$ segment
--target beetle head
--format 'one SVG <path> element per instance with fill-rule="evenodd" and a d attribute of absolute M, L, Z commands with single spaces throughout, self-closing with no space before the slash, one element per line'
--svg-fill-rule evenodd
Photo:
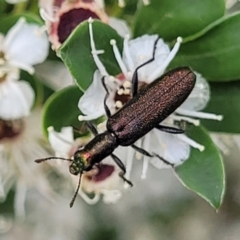
<path fill-rule="evenodd" d="M 79 175 L 78 174 L 83 172 L 84 171 L 87 164 L 86 154 L 81 150 L 78 150 L 74 155 L 74 159 L 70 166 L 69 165 L 69 170 L 71 174 L 75 175 Z"/>

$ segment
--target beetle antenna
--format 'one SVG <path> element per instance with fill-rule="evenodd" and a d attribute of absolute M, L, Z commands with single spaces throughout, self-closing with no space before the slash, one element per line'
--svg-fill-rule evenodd
<path fill-rule="evenodd" d="M 80 172 L 78 185 L 73 197 L 69 205 L 70 205 L 70 208 L 72 208 L 76 198 L 77 194 L 78 194 L 79 190 L 81 184 L 82 172 Z"/>
<path fill-rule="evenodd" d="M 71 159 L 67 159 L 59 157 L 47 157 L 49 158 L 36 159 L 35 161 L 36 163 L 40 163 L 46 161 L 54 159 L 58 159 L 72 162 L 74 161 Z"/>

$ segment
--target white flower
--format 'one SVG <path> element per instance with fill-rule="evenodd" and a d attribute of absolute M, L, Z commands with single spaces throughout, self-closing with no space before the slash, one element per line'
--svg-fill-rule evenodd
<path fill-rule="evenodd" d="M 32 187 L 36 188 L 41 193 L 49 198 L 52 194 L 49 184 L 46 180 L 46 169 L 43 168 L 34 163 L 34 159 L 49 155 L 43 146 L 42 147 L 41 140 L 40 117 L 40 111 L 36 110 L 27 118 L 23 118 L 10 121 L 5 121 L 0 119 L 0 165 L 1 163 L 0 172 L 0 195 L 1 199 L 5 199 L 10 189 L 14 186 L 16 190 L 14 203 L 15 211 L 18 216 L 24 216 L 25 211 L 24 208 L 25 199 L 28 189 Z"/>
<path fill-rule="evenodd" d="M 30 84 L 24 81 L 18 81 L 19 73 L 18 68 L 11 68 L 2 70 L 0 66 L 0 71 L 3 75 L 0 78 L 0 119 L 7 120 L 11 120 L 21 118 L 29 115 L 34 101 L 34 92 L 31 87 Z"/>
<path fill-rule="evenodd" d="M 49 34 L 49 39 L 52 44 L 54 50 L 58 49 L 61 45 L 68 37 L 75 28 L 82 22 L 90 18 L 98 19 L 114 28 L 122 36 L 131 32 L 124 21 L 119 19 L 113 18 L 109 18 L 106 14 L 104 10 L 104 0 L 96 0 L 84 1 L 80 0 L 72 1 L 62 0 L 57 2 L 52 0 L 49 1 L 45 0 L 40 0 L 39 3 L 40 9 L 40 13 L 46 24 L 47 29 Z"/>
<path fill-rule="evenodd" d="M 9 30 L 6 36 L 0 35 L 0 71 L 1 67 L 6 68 L 10 66 L 22 69 L 27 71 L 33 75 L 34 71 L 33 65 L 43 62 L 46 58 L 48 54 L 48 47 L 49 45 L 46 34 L 42 31 L 40 26 L 32 23 L 27 23 L 24 18 L 20 18 L 16 24 Z"/>
<path fill-rule="evenodd" d="M 176 54 L 179 48 L 182 39 L 179 37 L 176 44 L 171 51 L 167 45 L 156 35 L 150 36 L 146 35 L 129 41 L 128 36 L 124 38 L 124 47 L 122 57 L 116 45 L 115 40 L 111 40 L 114 54 L 122 73 L 115 77 L 109 75 L 104 66 L 97 55 L 104 52 L 96 49 L 93 37 L 92 24 L 92 20 L 89 20 L 89 24 L 90 42 L 94 60 L 97 66 L 98 70 L 95 72 L 93 82 L 83 95 L 79 102 L 80 111 L 87 116 L 79 116 L 79 120 L 91 120 L 104 114 L 104 107 L 103 103 L 106 92 L 101 83 L 102 76 L 106 76 L 105 80 L 109 93 L 107 104 L 112 114 L 124 105 L 130 99 L 131 87 L 131 79 L 136 68 L 152 58 L 155 44 L 156 48 L 153 61 L 139 69 L 138 74 L 139 86 L 140 88 L 160 77 Z M 175 166 L 181 163 L 189 157 L 190 150 L 190 146 L 197 148 L 202 152 L 205 147 L 197 143 L 183 134 L 177 134 L 173 135 L 161 132 L 154 128 L 150 133 L 138 141 L 140 146 L 151 153 L 155 153 L 162 157 Z M 177 110 L 160 124 L 174 126 L 175 122 L 188 121 L 198 126 L 199 120 L 189 118 L 192 117 L 221 120 L 223 116 L 217 116 L 213 114 L 203 113 L 198 111 L 206 106 L 210 96 L 208 83 L 199 75 L 197 75 L 197 82 L 192 92 L 187 100 Z M 142 177 L 145 178 L 149 157 L 144 157 L 144 161 Z M 159 168 L 167 164 L 159 163 L 159 159 L 155 158 L 149 160 L 150 162 Z"/>
<path fill-rule="evenodd" d="M 81 185 L 80 189 L 78 193 L 86 202 L 90 204 L 94 204 L 99 201 L 101 195 L 103 195 L 103 201 L 106 203 L 114 203 L 121 198 L 122 194 L 123 186 L 123 180 L 119 177 L 120 169 L 114 162 L 110 157 L 106 157 L 100 164 L 95 165 L 93 169 L 89 171 L 82 174 Z M 48 127 L 49 137 L 49 141 L 51 146 L 55 152 L 56 157 L 60 157 L 68 159 L 72 157 L 79 147 L 84 146 L 90 139 L 89 137 L 81 138 L 74 140 L 73 135 L 73 131 L 72 127 L 66 127 L 62 128 L 60 132 L 54 131 L 53 127 Z M 66 170 L 66 163 L 60 160 L 50 161 L 48 162 L 57 166 L 57 170 L 64 174 L 65 176 L 68 174 Z M 115 152 L 117 156 L 121 159 L 125 160 L 125 154 L 126 152 L 119 148 Z M 71 176 L 75 187 L 78 183 L 78 178 L 75 176 Z M 87 194 L 92 192 L 95 196 L 91 199 Z"/>
<path fill-rule="evenodd" d="M 116 59 L 122 71 L 122 74 L 116 77 L 110 76 L 101 62 L 97 55 L 98 52 L 95 48 L 95 44 L 93 39 L 92 26 L 92 20 L 89 20 L 90 41 L 94 60 L 97 66 L 99 71 L 94 74 L 94 78 L 92 84 L 79 101 L 79 108 L 87 116 L 80 119 L 83 120 L 90 120 L 101 116 L 104 112 L 103 100 L 106 92 L 101 85 L 101 80 L 102 76 L 108 77 L 106 83 L 110 89 L 109 90 L 111 95 L 109 99 L 109 108 L 114 112 L 115 104 L 113 100 L 115 96 L 115 92 L 122 96 L 126 95 L 130 95 L 131 79 L 136 68 L 148 60 L 152 58 L 153 51 L 153 47 L 158 37 L 157 35 L 145 35 L 142 37 L 135 39 L 129 41 L 129 36 L 126 36 L 124 41 L 123 60 L 117 48 L 115 40 L 111 41 Z M 155 58 L 152 62 L 141 68 L 138 72 L 139 86 L 141 83 L 149 83 L 156 79 L 163 73 L 170 62 L 176 54 L 180 46 L 182 39 L 178 37 L 178 40 L 171 52 L 169 48 L 161 39 L 159 39 L 156 46 Z"/>

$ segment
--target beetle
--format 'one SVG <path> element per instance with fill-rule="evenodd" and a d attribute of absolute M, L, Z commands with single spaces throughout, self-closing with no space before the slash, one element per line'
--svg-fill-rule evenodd
<path fill-rule="evenodd" d="M 38 163 L 53 159 L 59 159 L 66 160 L 71 162 L 69 169 L 70 173 L 74 175 L 79 175 L 79 182 L 77 188 L 69 207 L 72 207 L 80 187 L 81 176 L 84 172 L 89 171 L 97 164 L 110 155 L 122 171 L 119 175 L 123 180 L 132 185 L 132 183 L 124 177 L 126 170 L 122 161 L 112 152 L 119 146 L 130 146 L 144 155 L 151 157 L 157 157 L 166 163 L 171 164 L 160 156 L 154 153 L 150 153 L 145 150 L 134 145 L 135 142 L 154 128 L 170 133 L 178 134 L 185 131 L 181 129 L 160 125 L 160 123 L 176 110 L 186 99 L 192 91 L 196 81 L 196 77 L 189 67 L 182 67 L 171 70 L 142 89 L 138 92 L 138 71 L 140 68 L 154 60 L 155 51 L 157 42 L 156 40 L 154 47 L 152 58 L 135 69 L 132 80 L 132 97 L 130 101 L 125 104 L 122 108 L 112 115 L 106 103 L 109 93 L 105 81 L 105 77 L 102 78 L 102 83 L 106 91 L 104 102 L 105 111 L 108 118 L 106 125 L 107 130 L 99 135 L 93 124 L 86 122 L 89 130 L 96 136 L 82 148 L 78 149 L 75 153 L 73 159 L 68 159 L 53 157 L 34 160 Z"/>

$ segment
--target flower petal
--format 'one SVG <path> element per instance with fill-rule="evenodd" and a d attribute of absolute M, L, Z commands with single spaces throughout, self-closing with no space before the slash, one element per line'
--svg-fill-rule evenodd
<path fill-rule="evenodd" d="M 6 36 L 4 44 L 5 54 L 6 59 L 11 63 L 16 66 L 20 66 L 21 69 L 24 66 L 31 66 L 44 61 L 48 55 L 48 51 L 49 45 L 46 33 L 42 31 L 40 26 L 35 24 L 31 24 L 27 23 L 21 17 L 15 25 L 11 28 Z"/>
<path fill-rule="evenodd" d="M 85 92 L 83 96 L 81 97 L 79 101 L 78 106 L 81 112 L 86 115 L 90 118 L 97 118 L 105 114 L 104 106 L 103 101 L 104 103 L 104 98 L 106 94 L 106 92 L 102 84 L 101 79 L 102 77 L 99 71 L 97 69 L 94 74 L 93 82 Z"/>
<path fill-rule="evenodd" d="M 156 129 L 154 129 L 148 134 L 151 134 L 151 141 L 150 145 L 151 147 L 151 151 L 156 153 L 167 161 L 175 165 L 179 165 L 180 164 L 189 157 L 190 151 L 190 146 L 184 142 L 179 139 L 173 134 L 162 132 Z M 156 167 L 160 169 L 162 168 L 166 168 L 168 166 L 164 162 L 159 159 L 155 157 L 150 159 L 150 162 Z"/>
<path fill-rule="evenodd" d="M 58 132 L 54 131 L 53 127 L 49 127 L 48 130 L 49 136 L 48 134 L 48 139 L 50 143 L 51 147 L 52 147 L 56 154 L 55 155 L 59 157 L 67 158 L 69 157 L 69 153 L 74 144 L 73 131 L 72 127 L 63 127 L 60 132 Z"/>
<path fill-rule="evenodd" d="M 210 90 L 208 82 L 199 74 L 195 72 L 197 78 L 196 79 L 196 83 L 193 89 L 193 90 L 187 99 L 178 109 L 182 109 L 199 111 L 200 110 L 206 107 L 207 104 L 210 98 Z"/>
<path fill-rule="evenodd" d="M 128 46 L 124 46 L 123 55 L 123 61 L 128 65 L 128 62 L 127 56 L 131 56 L 132 61 L 134 70 L 139 66 L 145 62 L 151 59 L 153 54 L 153 50 L 154 44 L 158 37 L 157 35 L 146 35 L 129 41 Z M 152 62 L 139 69 L 138 74 L 139 80 L 145 82 L 149 75 L 152 73 L 164 63 L 170 52 L 170 50 L 167 44 L 165 44 L 163 40 L 159 39 L 158 41 L 156 50 L 155 55 L 155 60 Z M 132 67 L 128 66 L 129 70 L 133 71 Z M 128 53 L 129 50 L 129 55 Z"/>
<path fill-rule="evenodd" d="M 21 118 L 28 115 L 30 112 L 34 99 L 34 92 L 31 87 L 27 82 L 22 81 L 16 82 L 8 81 L 0 87 L 0 118 L 1 118 L 5 120 L 10 120 L 14 119 Z"/>

